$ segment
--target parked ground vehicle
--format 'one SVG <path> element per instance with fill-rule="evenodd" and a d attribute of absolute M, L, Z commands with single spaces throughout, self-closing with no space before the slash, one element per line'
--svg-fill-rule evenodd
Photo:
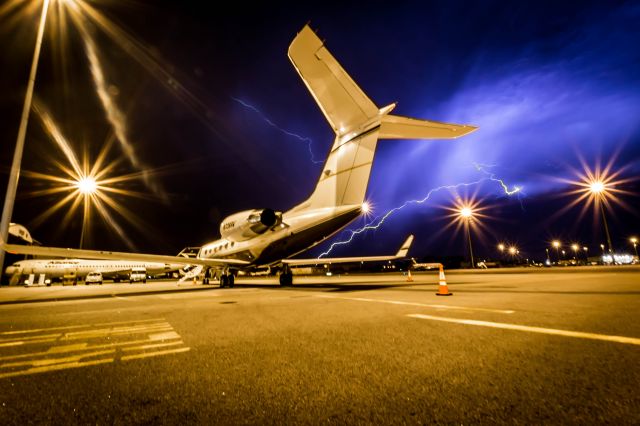
<path fill-rule="evenodd" d="M 89 272 L 85 278 L 85 285 L 87 285 L 95 283 L 102 285 L 103 281 L 102 273 L 98 271 L 93 271 L 95 272 Z"/>
<path fill-rule="evenodd" d="M 63 286 L 70 285 L 76 285 L 77 283 L 77 272 L 74 270 L 66 270 L 63 276 L 62 282 Z"/>
<path fill-rule="evenodd" d="M 136 268 L 132 268 L 130 275 L 130 283 L 137 282 L 139 281 L 143 283 L 146 283 L 146 268 L 142 267 L 134 267 Z"/>

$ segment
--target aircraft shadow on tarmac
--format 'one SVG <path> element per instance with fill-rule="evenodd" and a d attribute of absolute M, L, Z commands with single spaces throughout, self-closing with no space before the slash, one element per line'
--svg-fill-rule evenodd
<path fill-rule="evenodd" d="M 344 282 L 342 283 L 333 283 L 329 284 L 325 283 L 314 283 L 296 284 L 290 287 L 280 287 L 269 284 L 236 284 L 236 287 L 249 288 L 279 289 L 286 290 L 319 290 L 327 292 L 351 292 L 375 290 L 390 288 L 399 288 L 414 285 L 414 283 L 405 284 L 383 283 L 376 284 L 355 282 L 353 283 Z"/>

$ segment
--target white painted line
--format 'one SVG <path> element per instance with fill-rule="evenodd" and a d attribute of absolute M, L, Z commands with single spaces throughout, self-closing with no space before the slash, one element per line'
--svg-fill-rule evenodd
<path fill-rule="evenodd" d="M 480 308 L 435 304 L 426 304 L 414 302 L 410 302 L 389 300 L 378 299 L 360 298 L 356 298 L 327 295 L 315 295 L 315 297 L 323 298 L 347 300 L 382 303 L 398 305 L 416 306 L 440 309 L 475 311 L 497 313 L 508 314 L 512 314 L 516 311 L 510 310 L 503 310 L 484 308 Z"/>
<path fill-rule="evenodd" d="M 157 356 L 170 354 L 175 353 L 179 353 L 188 351 L 190 350 L 189 346 L 184 348 L 153 352 L 137 354 L 134 355 L 122 356 L 120 360 L 124 361 L 143 358 Z"/>
<path fill-rule="evenodd" d="M 438 321 L 495 328 L 522 331 L 545 334 L 604 341 L 635 345 L 640 345 L 640 338 L 636 338 L 612 335 L 607 335 L 583 332 L 545 328 L 512 324 L 452 318 L 433 316 L 421 314 L 410 314 L 406 316 L 415 318 Z"/>

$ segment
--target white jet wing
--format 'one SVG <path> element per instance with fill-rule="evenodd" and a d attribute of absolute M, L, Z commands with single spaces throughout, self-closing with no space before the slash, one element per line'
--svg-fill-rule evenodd
<path fill-rule="evenodd" d="M 43 256 L 70 258 L 115 260 L 125 260 L 147 262 L 169 263 L 189 265 L 202 265 L 211 267 L 230 266 L 241 266 L 251 264 L 247 261 L 234 259 L 215 259 L 189 258 L 181 256 L 175 256 L 135 253 L 103 251 L 50 247 L 34 246 L 14 244 L 5 244 L 1 246 L 5 251 L 15 254 L 25 254 Z"/>
<path fill-rule="evenodd" d="M 296 259 L 283 259 L 282 263 L 295 266 L 304 265 L 330 264 L 337 263 L 350 263 L 363 262 L 384 261 L 402 259 L 406 256 L 415 236 L 410 235 L 405 241 L 399 250 L 395 255 L 381 256 L 353 257 L 331 258 Z"/>

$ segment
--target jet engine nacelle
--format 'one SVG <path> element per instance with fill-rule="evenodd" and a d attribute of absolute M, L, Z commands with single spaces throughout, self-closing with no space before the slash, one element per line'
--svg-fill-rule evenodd
<path fill-rule="evenodd" d="M 282 222 L 282 213 L 269 209 L 255 209 L 239 212 L 227 217 L 222 222 L 220 226 L 220 233 L 222 237 L 231 241 L 243 241 L 264 233 L 278 225 Z"/>

